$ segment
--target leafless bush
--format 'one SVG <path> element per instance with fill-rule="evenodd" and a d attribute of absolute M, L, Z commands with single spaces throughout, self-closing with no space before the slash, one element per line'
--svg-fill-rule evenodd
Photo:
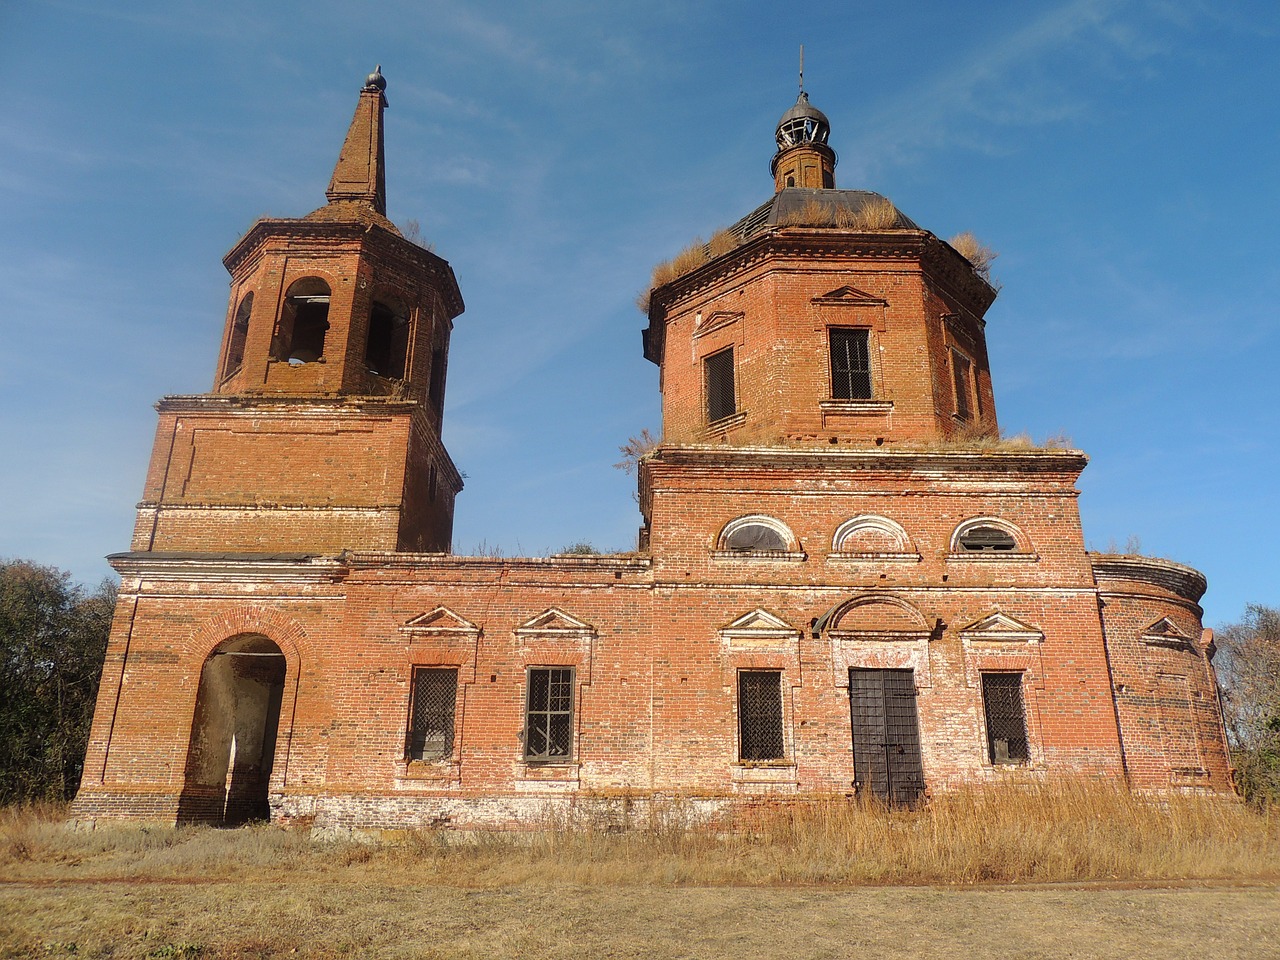
<path fill-rule="evenodd" d="M 658 447 L 662 439 L 653 435 L 647 428 L 643 428 L 639 435 L 630 437 L 626 443 L 619 446 L 619 450 L 623 458 L 612 466 L 619 469 L 629 476 L 637 470 L 640 461 Z"/>

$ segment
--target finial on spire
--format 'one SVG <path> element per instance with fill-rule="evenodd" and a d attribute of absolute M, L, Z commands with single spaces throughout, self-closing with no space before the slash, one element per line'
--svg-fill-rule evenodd
<path fill-rule="evenodd" d="M 359 201 L 367 204 L 384 217 L 386 211 L 385 188 L 385 167 L 383 137 L 383 113 L 387 102 L 383 94 L 386 84 L 379 67 L 366 79 L 346 138 L 344 142 L 326 195 L 330 202 L 345 201 Z"/>
<path fill-rule="evenodd" d="M 805 92 L 804 89 L 804 45 L 800 43 L 799 54 L 799 94 L 802 98 Z"/>

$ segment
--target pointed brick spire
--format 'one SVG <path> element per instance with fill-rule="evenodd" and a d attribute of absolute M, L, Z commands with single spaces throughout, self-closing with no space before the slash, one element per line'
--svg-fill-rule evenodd
<path fill-rule="evenodd" d="M 380 66 L 367 78 L 326 194 L 331 203 L 339 201 L 358 201 L 366 203 L 384 217 L 386 212 L 385 171 L 383 132 L 383 112 L 387 104 L 383 93 L 387 83 L 381 74 Z"/>

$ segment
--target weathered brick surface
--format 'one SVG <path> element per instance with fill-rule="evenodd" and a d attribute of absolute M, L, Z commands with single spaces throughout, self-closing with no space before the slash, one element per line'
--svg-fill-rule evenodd
<path fill-rule="evenodd" d="M 1125 778 L 1136 788 L 1230 791 L 1230 773 L 1196 571 L 1160 560 L 1086 554 L 1076 499 L 1084 455 L 1068 450 L 964 449 L 955 439 L 997 431 L 982 314 L 994 293 L 952 249 L 921 229 L 869 232 L 789 226 L 770 230 L 654 293 L 646 349 L 661 365 L 665 443 L 640 465 L 640 501 L 648 549 L 638 556 L 490 559 L 447 554 L 460 477 L 439 440 L 448 333 L 462 303 L 447 263 L 401 238 L 343 169 L 343 197 L 304 219 L 260 221 L 227 257 L 233 288 L 214 393 L 164 399 L 131 553 L 112 558 L 123 578 L 76 815 L 216 820 L 228 793 L 250 797 L 243 771 L 271 768 L 260 799 L 276 818 L 334 828 L 531 823 L 560 808 L 618 819 L 656 798 L 685 797 L 701 812 L 753 798 L 852 794 L 855 788 L 850 669 L 912 669 L 925 785 L 929 791 L 1012 776 Z M 562 762 L 527 762 L 523 742 L 529 669 L 573 668 L 571 752 Z M 410 760 L 411 678 L 419 666 L 458 670 L 452 752 L 436 760 Z M 332 289 L 323 361 L 290 363 L 271 357 L 291 283 L 318 276 Z M 744 763 L 739 742 L 738 673 L 749 669 L 781 675 L 783 756 Z M 1028 733 L 1026 762 L 994 765 L 989 754 L 981 681 L 986 671 L 1019 675 Z M 261 764 L 241 762 L 210 720 L 213 666 L 221 656 L 267 656 L 258 668 L 218 673 L 235 693 L 217 708 L 236 713 L 251 699 L 269 721 L 248 740 L 276 739 Z M 873 391 L 870 401 L 833 402 L 827 342 L 832 326 L 869 330 Z M 407 316 L 404 377 L 388 380 L 367 369 L 372 304 L 395 301 Z M 703 360 L 728 346 L 735 350 L 735 416 L 708 425 Z M 786 549 L 742 554 L 726 548 L 726 525 L 749 516 L 768 517 Z M 956 544 L 961 525 L 978 520 L 1004 525 L 1015 549 L 973 554 Z M 366 87 L 352 136 L 373 136 L 380 93 Z M 959 415 L 955 355 L 972 362 L 969 417 Z M 234 328 L 247 292 L 254 293 L 247 330 Z"/>

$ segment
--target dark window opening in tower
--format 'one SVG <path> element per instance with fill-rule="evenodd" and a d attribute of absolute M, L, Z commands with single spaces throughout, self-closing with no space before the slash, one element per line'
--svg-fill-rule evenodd
<path fill-rule="evenodd" d="M 243 364 L 244 355 L 249 323 L 254 297 L 253 293 L 249 292 L 241 300 L 233 321 L 223 374 L 224 379 L 233 375 L 238 372 Z"/>
<path fill-rule="evenodd" d="M 409 326 L 407 312 L 403 306 L 393 301 L 387 302 L 375 301 L 372 307 L 366 351 L 366 366 L 372 372 L 380 376 L 393 379 L 404 378 L 408 340 Z"/>
<path fill-rule="evenodd" d="M 706 408 L 707 423 L 713 423 L 731 416 L 737 412 L 735 394 L 733 348 L 731 347 L 707 357 L 704 361 Z"/>
<path fill-rule="evenodd" d="M 786 179 L 786 185 L 789 187 L 795 187 L 795 179 L 793 175 L 788 175 Z"/>
<path fill-rule="evenodd" d="M 872 390 L 869 343 L 869 330 L 863 329 L 830 328 L 829 333 L 831 376 L 831 395 L 833 399 L 872 399 Z"/>
<path fill-rule="evenodd" d="M 429 392 L 429 399 L 433 408 L 438 412 L 442 411 L 444 402 L 446 351 L 442 348 L 433 349 L 430 375 Z"/>
<path fill-rule="evenodd" d="M 277 329 L 272 352 L 272 359 L 297 364 L 313 362 L 323 358 L 325 338 L 329 325 L 330 287 L 320 278 L 304 278 L 293 283 L 287 292 Z"/>
<path fill-rule="evenodd" d="M 824 189 L 834 189 L 834 180 L 832 172 L 824 168 L 822 172 L 822 185 Z"/>
<path fill-rule="evenodd" d="M 955 394 L 955 413 L 958 418 L 966 420 L 971 419 L 972 413 L 970 386 L 970 378 L 971 364 L 968 358 L 957 351 L 952 351 L 952 366 Z"/>

